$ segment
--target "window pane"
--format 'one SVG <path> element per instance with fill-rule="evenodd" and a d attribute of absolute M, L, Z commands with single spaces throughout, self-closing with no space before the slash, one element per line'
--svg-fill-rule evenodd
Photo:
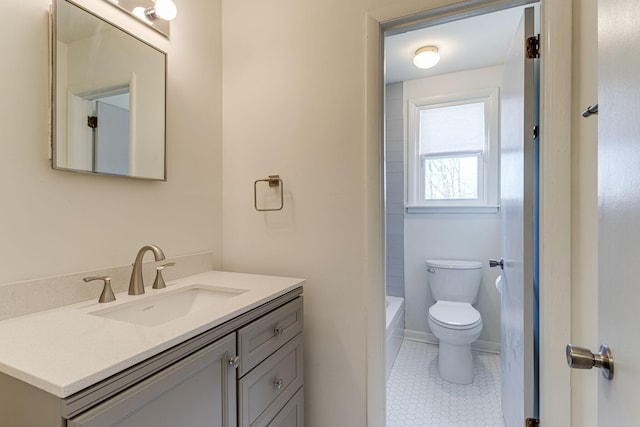
<path fill-rule="evenodd" d="M 420 154 L 427 154 L 466 151 L 483 151 L 485 146 L 485 133 L 484 102 L 477 102 L 452 106 L 420 109 L 420 122 L 419 145 Z"/>
<path fill-rule="evenodd" d="M 424 200 L 478 199 L 478 166 L 479 156 L 461 156 L 459 157 L 447 157 L 423 158 L 424 182 Z"/>

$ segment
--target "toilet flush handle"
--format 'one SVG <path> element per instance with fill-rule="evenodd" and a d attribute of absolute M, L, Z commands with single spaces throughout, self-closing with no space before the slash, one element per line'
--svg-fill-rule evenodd
<path fill-rule="evenodd" d="M 427 268 L 427 271 L 430 273 L 435 274 L 436 271 L 435 268 Z"/>
<path fill-rule="evenodd" d="M 491 268 L 495 267 L 499 267 L 502 269 L 504 269 L 504 262 L 502 258 L 500 260 L 490 259 L 489 261 L 489 265 Z"/>

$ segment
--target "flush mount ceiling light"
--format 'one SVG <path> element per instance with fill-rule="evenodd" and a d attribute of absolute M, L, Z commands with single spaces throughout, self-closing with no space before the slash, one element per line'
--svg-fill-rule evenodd
<path fill-rule="evenodd" d="M 424 46 L 415 51 L 415 55 L 413 61 L 415 66 L 422 69 L 428 69 L 436 65 L 440 60 L 440 55 L 437 47 L 433 46 Z"/>
<path fill-rule="evenodd" d="M 169 38 L 169 21 L 173 20 L 177 15 L 177 8 L 173 0 L 105 0 L 108 2 L 132 15 L 162 34 Z"/>

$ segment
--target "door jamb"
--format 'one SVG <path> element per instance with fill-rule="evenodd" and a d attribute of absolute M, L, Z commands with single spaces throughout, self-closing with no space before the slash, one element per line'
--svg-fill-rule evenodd
<path fill-rule="evenodd" d="M 572 0 L 541 0 L 540 125 L 541 135 L 540 158 L 540 310 L 540 417 L 547 427 L 571 426 L 571 404 L 570 373 L 561 356 L 571 335 L 571 108 Z M 366 21 L 365 100 L 366 222 L 367 281 L 365 286 L 367 325 L 367 427 L 385 427 L 385 363 L 384 256 L 383 153 L 383 100 L 384 87 L 383 52 L 384 24 L 407 16 L 447 10 L 455 6 L 456 0 L 446 0 L 440 8 L 429 8 L 423 0 L 419 0 L 368 12 Z M 466 8 L 473 9 L 499 4 L 518 5 L 518 1 L 485 1 L 479 0 Z"/>

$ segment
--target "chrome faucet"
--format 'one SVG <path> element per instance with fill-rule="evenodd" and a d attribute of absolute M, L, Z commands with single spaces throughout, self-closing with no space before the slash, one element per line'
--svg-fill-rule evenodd
<path fill-rule="evenodd" d="M 152 251 L 156 261 L 164 260 L 165 256 L 162 250 L 158 246 L 152 245 L 145 245 L 138 252 L 135 261 L 133 265 L 133 269 L 130 281 L 128 295 L 137 295 L 144 294 L 145 292 L 142 273 L 142 261 L 146 251 Z"/>

